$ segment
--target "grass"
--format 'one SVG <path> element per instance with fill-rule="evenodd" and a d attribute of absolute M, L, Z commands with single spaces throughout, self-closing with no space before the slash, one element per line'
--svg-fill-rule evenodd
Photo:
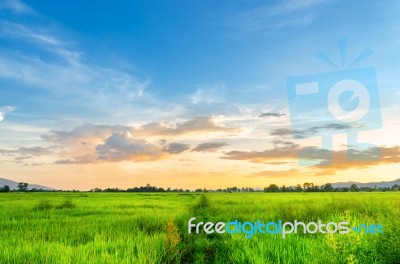
<path fill-rule="evenodd" d="M 400 193 L 243 193 L 216 193 L 198 194 L 194 193 L 182 195 L 178 193 L 0 193 L 0 263 L 400 263 Z M 347 221 L 352 225 L 378 223 L 384 226 L 384 234 L 357 234 L 352 232 L 346 235 L 334 234 L 305 234 L 289 235 L 284 240 L 278 235 L 266 235 L 256 234 L 250 239 L 246 239 L 244 234 L 188 234 L 187 221 L 194 216 L 198 221 L 227 222 L 235 220 L 243 221 L 255 221 L 259 219 L 265 222 L 281 220 L 288 221 Z"/>

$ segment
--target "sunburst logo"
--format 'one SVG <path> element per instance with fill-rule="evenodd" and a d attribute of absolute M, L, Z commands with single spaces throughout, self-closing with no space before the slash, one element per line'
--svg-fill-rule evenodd
<path fill-rule="evenodd" d="M 379 148 L 372 144 L 358 142 L 358 132 L 382 128 L 382 122 L 379 99 L 376 70 L 372 67 L 360 68 L 353 68 L 356 64 L 360 63 L 372 54 L 371 48 L 366 48 L 348 64 L 346 62 L 348 42 L 346 38 L 339 38 L 340 64 L 335 62 L 322 50 L 316 51 L 316 57 L 322 61 L 334 67 L 335 71 L 302 76 L 288 77 L 287 82 L 287 88 L 293 137 L 297 138 L 322 137 L 322 145 L 305 148 L 300 152 L 299 161 L 300 165 L 313 166 L 332 165 L 332 135 L 347 133 L 347 160 L 375 160 L 380 158 Z"/>

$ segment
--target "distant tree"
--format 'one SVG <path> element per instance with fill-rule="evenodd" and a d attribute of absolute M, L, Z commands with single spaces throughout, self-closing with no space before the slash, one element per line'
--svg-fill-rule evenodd
<path fill-rule="evenodd" d="M 18 189 L 18 191 L 22 192 L 26 192 L 28 189 L 28 183 L 20 182 L 17 187 Z"/>
<path fill-rule="evenodd" d="M 303 186 L 304 190 L 309 192 L 314 191 L 314 184 L 312 182 L 310 183 L 307 182 L 303 184 Z"/>
<path fill-rule="evenodd" d="M 295 190 L 296 192 L 300 192 L 303 191 L 302 186 L 299 184 L 297 184 Z"/>
<path fill-rule="evenodd" d="M 10 187 L 8 185 L 4 185 L 4 186 L 0 188 L 0 192 L 9 192 L 10 191 Z"/>
<path fill-rule="evenodd" d="M 325 192 L 332 192 L 334 189 L 331 183 L 326 183 L 325 185 L 321 186 L 321 190 L 323 190 Z"/>
<path fill-rule="evenodd" d="M 129 188 L 125 191 L 130 192 L 165 192 L 166 190 L 162 189 L 164 188 L 159 188 L 155 186 L 150 186 L 152 185 L 148 184 L 145 186 Z M 169 187 L 167 191 L 168 191 L 175 191 L 171 189 Z"/>
<path fill-rule="evenodd" d="M 279 192 L 279 188 L 278 185 L 274 184 L 270 184 L 269 186 L 264 188 L 264 192 Z"/>
<path fill-rule="evenodd" d="M 107 188 L 102 191 L 104 192 L 116 192 L 123 191 L 118 188 Z"/>
<path fill-rule="evenodd" d="M 359 190 L 365 192 L 371 192 L 374 190 L 372 188 L 367 186 L 368 187 L 360 187 Z"/>
<path fill-rule="evenodd" d="M 203 189 L 199 189 L 199 188 L 194 191 L 196 192 L 203 192 Z"/>
<path fill-rule="evenodd" d="M 239 188 L 235 186 L 236 187 L 228 187 L 227 190 L 229 192 L 240 192 L 240 189 Z"/>
<path fill-rule="evenodd" d="M 352 184 L 350 187 L 350 191 L 353 192 L 358 192 L 359 190 L 357 185 L 356 184 Z"/>
<path fill-rule="evenodd" d="M 296 191 L 295 187 L 291 186 L 287 187 L 286 186 L 286 191 L 289 192 L 296 192 Z"/>
<path fill-rule="evenodd" d="M 283 185 L 280 189 L 281 192 L 287 192 L 288 190 L 289 189 L 285 187 L 287 186 Z"/>

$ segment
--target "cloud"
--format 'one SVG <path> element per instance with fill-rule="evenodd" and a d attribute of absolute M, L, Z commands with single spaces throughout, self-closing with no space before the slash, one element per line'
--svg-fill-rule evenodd
<path fill-rule="evenodd" d="M 306 9 L 313 8 L 317 6 L 329 2 L 325 0 L 290 0 L 288 1 L 282 1 L 281 4 L 277 5 L 270 9 L 269 10 L 269 15 L 274 16 L 289 14 L 295 12 L 301 11 Z"/>
<path fill-rule="evenodd" d="M 294 149 L 298 149 L 299 147 L 299 145 L 289 141 L 278 140 L 275 140 L 271 142 L 273 143 L 275 148 L 278 149 L 285 148 Z"/>
<path fill-rule="evenodd" d="M 24 161 L 30 159 L 34 157 L 45 156 L 54 154 L 57 147 L 55 146 L 51 146 L 49 147 L 22 147 L 15 149 L 0 149 L 0 155 L 8 157 L 13 157 L 15 163 L 21 163 L 27 166 L 29 165 Z"/>
<path fill-rule="evenodd" d="M 213 87 L 205 87 L 201 85 L 197 85 L 196 87 L 197 87 L 196 91 L 190 98 L 192 103 L 195 104 L 204 103 L 209 104 L 216 103 L 220 103 L 222 102 L 221 95 L 225 90 L 226 89 L 224 85 L 216 85 Z"/>
<path fill-rule="evenodd" d="M 241 128 L 232 128 L 226 127 L 222 124 L 217 121 L 218 117 L 208 116 L 199 116 L 201 117 L 196 117 L 183 123 L 177 125 L 175 129 L 171 129 L 165 130 L 165 133 L 174 135 L 175 134 L 182 134 L 194 132 L 223 132 L 236 133 L 241 132 Z"/>
<path fill-rule="evenodd" d="M 0 107 L 0 122 L 4 120 L 7 113 L 12 112 L 17 108 L 9 106 L 3 106 L 5 107 Z"/>
<path fill-rule="evenodd" d="M 186 134 L 196 132 L 233 132 L 239 130 L 231 128 L 226 128 L 222 125 L 217 122 L 215 117 L 196 117 L 192 119 L 181 123 L 177 123 L 171 126 L 163 122 L 152 123 L 144 125 L 135 131 L 136 132 L 149 135 L 172 136 Z"/>
<path fill-rule="evenodd" d="M 339 131 L 344 130 L 361 128 L 362 126 L 361 125 L 356 123 L 348 124 L 331 123 L 321 126 L 315 126 L 302 130 L 294 130 L 287 128 L 281 128 L 270 131 L 270 135 L 277 136 L 287 136 L 291 135 L 296 138 L 305 138 L 312 137 L 315 135 L 319 135 L 321 131 Z"/>
<path fill-rule="evenodd" d="M 380 158 L 372 159 L 372 157 L 376 157 L 377 149 L 374 147 L 362 150 L 356 150 L 350 147 L 350 151 L 354 154 L 357 154 L 357 159 L 352 160 L 348 160 L 348 154 L 347 150 L 336 151 L 332 151 L 324 149 L 311 148 L 313 155 L 309 156 L 310 160 L 315 160 L 320 162 L 315 166 L 310 166 L 309 168 L 313 169 L 315 175 L 321 175 L 334 174 L 338 171 L 352 169 L 357 169 L 386 164 L 395 164 L 400 162 L 400 146 L 389 147 L 385 146 L 380 146 L 379 150 L 381 154 Z M 275 142 L 275 146 L 274 148 L 261 151 L 232 151 L 225 153 L 225 156 L 221 157 L 222 159 L 241 160 L 246 160 L 257 163 L 274 164 L 278 161 L 286 161 L 286 163 L 297 162 L 300 149 L 299 145 L 288 142 Z M 327 161 L 327 157 L 333 157 Z M 325 165 L 332 164 L 329 166 Z"/>
<path fill-rule="evenodd" d="M 202 143 L 198 145 L 190 151 L 197 152 L 213 152 L 223 147 L 228 145 L 227 143 L 221 142 L 208 142 L 206 143 Z"/>
<path fill-rule="evenodd" d="M 289 0 L 287 1 L 279 1 L 278 4 L 273 5 L 269 4 L 258 7 L 252 10 L 246 11 L 232 17 L 228 22 L 228 24 L 244 32 L 267 31 L 293 26 L 301 26 L 309 24 L 313 22 L 318 14 L 315 13 L 315 9 L 320 6 L 329 2 L 325 0 Z"/>
<path fill-rule="evenodd" d="M 55 146 L 52 146 L 48 147 L 23 147 L 16 149 L 12 150 L 6 149 L 0 149 L 0 154 L 3 155 L 9 156 L 18 155 L 24 155 L 24 156 L 28 155 L 33 156 L 37 156 L 48 155 L 54 153 Z"/>
<path fill-rule="evenodd" d="M 141 78 L 135 75 L 129 70 L 120 70 L 116 67 L 108 66 L 104 67 L 91 64 L 84 60 L 84 53 L 75 47 L 75 41 L 64 40 L 59 32 L 40 26 L 22 24 L 2 21 L 0 25 L 0 34 L 18 44 L 24 43 L 16 46 L 26 47 L 20 50 L 10 48 L 0 53 L 0 77 L 16 80 L 26 86 L 47 92 L 46 96 L 50 98 L 70 97 L 78 99 L 69 101 L 69 105 L 78 108 L 90 108 L 92 112 L 110 113 L 129 112 L 133 107 L 131 102 L 147 98 L 144 92 L 150 83 L 150 79 L 146 76 Z M 35 51 L 32 56 L 32 46 Z"/>
<path fill-rule="evenodd" d="M 98 161 L 96 158 L 96 156 L 90 155 L 83 155 L 72 158 L 64 159 L 55 161 L 54 164 L 59 165 L 78 164 L 84 164 L 97 163 Z"/>
<path fill-rule="evenodd" d="M 57 47 L 61 48 L 65 43 L 59 39 L 51 35 L 44 30 L 31 28 L 17 23 L 2 21 L 0 24 L 0 28 L 2 35 L 16 39 L 21 39 L 41 46 L 42 48 Z M 57 50 L 52 50 L 50 51 L 54 52 Z"/>
<path fill-rule="evenodd" d="M 61 143 L 84 142 L 87 140 L 99 138 L 103 139 L 108 136 L 115 133 L 130 133 L 136 137 L 157 136 L 174 136 L 185 135 L 195 133 L 237 133 L 242 132 L 242 128 L 226 127 L 222 123 L 218 122 L 218 117 L 207 116 L 205 117 L 197 117 L 180 123 L 170 124 L 163 122 L 159 122 L 146 124 L 139 127 L 112 125 L 98 125 L 88 124 L 74 128 L 69 131 L 53 131 L 47 135 L 41 135 L 44 140 L 56 143 Z"/>
<path fill-rule="evenodd" d="M 161 159 L 167 155 L 158 147 L 149 143 L 142 139 L 135 139 L 123 134 L 114 134 L 106 139 L 103 144 L 101 144 L 96 147 L 96 151 L 99 156 L 98 157 L 99 160 L 108 161 L 121 161 L 125 160 L 134 161 L 152 161 Z"/>
<path fill-rule="evenodd" d="M 46 141 L 61 144 L 80 143 L 84 145 L 88 144 L 87 140 L 94 139 L 99 139 L 101 140 L 115 133 L 124 133 L 128 132 L 132 130 L 132 128 L 127 126 L 111 125 L 102 125 L 87 124 L 77 127 L 76 127 L 69 131 L 51 131 L 50 134 L 40 136 Z"/>
<path fill-rule="evenodd" d="M 21 147 L 20 149 L 19 147 L 19 152 L 26 154 L 35 156 L 48 155 L 53 153 L 53 151 L 54 147 L 46 147 L 48 148 L 40 147 Z"/>
<path fill-rule="evenodd" d="M 342 124 L 335 123 L 331 123 L 323 126 L 314 126 L 307 129 L 303 131 L 297 131 L 297 133 L 301 133 L 305 134 L 301 137 L 309 137 L 319 133 L 321 131 L 327 131 L 325 130 L 331 131 L 335 131 L 346 130 L 356 128 L 360 128 L 363 126 L 361 125 L 356 123 Z"/>
<path fill-rule="evenodd" d="M 238 160 L 248 160 L 252 162 L 261 163 L 268 163 L 272 161 L 279 161 L 283 159 L 297 159 L 297 153 L 298 149 L 293 147 L 293 145 L 288 144 L 281 147 L 276 147 L 272 149 L 268 149 L 263 151 L 237 151 L 237 150 L 224 153 L 226 155 L 222 157 L 223 159 Z"/>
<path fill-rule="evenodd" d="M 124 160 L 141 161 L 147 161 L 156 160 L 168 157 L 171 154 L 178 154 L 190 149 L 190 145 L 181 143 L 173 143 L 167 144 L 166 136 L 170 137 L 185 136 L 191 135 L 195 133 L 201 134 L 202 137 L 210 133 L 237 133 L 243 131 L 239 128 L 227 127 L 223 124 L 219 122 L 217 117 L 196 117 L 183 122 L 169 123 L 160 122 L 145 124 L 137 127 L 116 125 L 98 125 L 88 124 L 76 127 L 68 131 L 52 131 L 48 134 L 42 136 L 43 140 L 56 144 L 65 150 L 59 154 L 60 158 L 55 164 L 94 163 L 101 161 L 111 162 Z M 206 144 L 197 146 L 194 151 L 212 151 L 226 144 L 224 143 L 214 143 L 210 145 Z M 158 140 L 161 146 L 157 146 L 148 142 L 149 139 Z"/>
<path fill-rule="evenodd" d="M 87 131 L 79 129 L 74 132 L 72 137 L 70 134 L 63 138 L 56 137 L 57 140 L 61 139 L 62 142 L 75 143 L 70 145 L 66 145 L 69 149 L 69 151 L 62 154 L 68 158 L 66 158 L 55 161 L 55 164 L 59 165 L 76 164 L 83 164 L 103 162 L 136 161 L 135 162 L 153 161 L 162 159 L 168 156 L 168 152 L 164 151 L 159 147 L 150 143 L 143 139 L 139 139 L 133 138 L 129 132 L 114 132 L 109 136 L 104 138 L 99 144 L 94 144 L 100 140 L 95 141 L 91 140 L 88 144 L 86 141 L 79 141 L 79 139 L 83 140 L 81 132 L 89 132 L 85 135 L 91 138 L 94 134 L 92 130 Z M 104 135 L 104 131 L 100 131 L 100 133 L 95 135 Z M 109 128 L 103 126 L 109 133 Z"/>
<path fill-rule="evenodd" d="M 174 143 L 170 143 L 162 148 L 162 150 L 171 154 L 178 154 L 190 149 L 190 145 L 188 144 Z"/>
<path fill-rule="evenodd" d="M 338 171 L 352 169 L 360 169 L 369 167 L 374 166 L 386 164 L 395 164 L 400 162 L 400 146 L 386 147 L 388 146 L 383 146 L 379 147 L 374 147 L 364 150 L 358 151 L 351 149 L 352 152 L 358 155 L 356 160 L 347 160 L 348 156 L 348 152 L 345 150 L 332 152 L 332 166 L 314 167 L 316 170 L 315 175 L 324 175 L 328 173 L 334 174 Z M 330 161 L 322 160 L 319 165 L 324 165 Z M 378 150 L 380 153 L 380 157 L 376 157 L 376 159 L 372 159 L 370 158 L 376 156 Z"/>
<path fill-rule="evenodd" d="M 16 0 L 3 0 L 1 4 L 0 2 L 0 10 L 9 10 L 15 13 L 20 14 L 33 14 L 35 13 L 33 9 L 20 1 Z"/>
<path fill-rule="evenodd" d="M 293 133 L 291 129 L 285 128 L 281 128 L 273 130 L 270 133 L 270 135 L 279 136 L 283 136 L 292 135 Z"/>
<path fill-rule="evenodd" d="M 282 117 L 286 117 L 286 114 L 281 113 L 267 112 L 268 113 L 263 113 L 259 115 L 259 118 L 272 117 L 280 118 Z"/>

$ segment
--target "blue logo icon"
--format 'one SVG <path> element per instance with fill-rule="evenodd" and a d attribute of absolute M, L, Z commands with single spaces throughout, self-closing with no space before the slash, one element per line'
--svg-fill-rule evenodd
<path fill-rule="evenodd" d="M 380 151 L 378 147 L 372 144 L 358 142 L 358 132 L 382 128 L 382 120 L 380 108 L 376 72 L 371 66 L 366 68 L 348 69 L 287 78 L 287 90 L 291 120 L 292 134 L 294 138 L 306 138 L 318 136 L 322 138 L 321 146 L 308 147 L 301 150 L 299 154 L 299 164 L 305 166 L 323 166 L 332 164 L 332 136 L 341 133 L 347 133 L 347 160 L 355 161 L 376 160 L 380 158 Z M 343 68 L 346 54 L 347 40 L 343 38 L 339 41 Z M 331 65 L 340 68 L 324 53 L 318 50 L 316 57 Z M 368 48 L 349 65 L 350 67 L 369 56 L 373 52 Z"/>

